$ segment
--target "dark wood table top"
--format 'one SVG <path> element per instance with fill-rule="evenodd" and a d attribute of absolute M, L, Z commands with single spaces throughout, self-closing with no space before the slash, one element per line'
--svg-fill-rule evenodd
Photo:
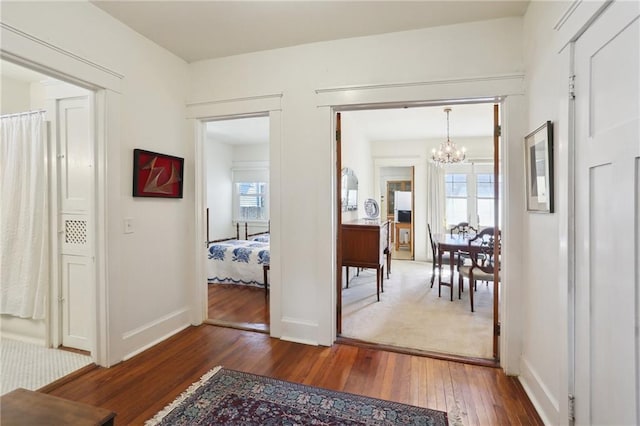
<path fill-rule="evenodd" d="M 19 388 L 0 397 L 0 423 L 4 426 L 31 425 L 112 425 L 116 414 L 108 409 L 92 406 L 42 393 Z"/>

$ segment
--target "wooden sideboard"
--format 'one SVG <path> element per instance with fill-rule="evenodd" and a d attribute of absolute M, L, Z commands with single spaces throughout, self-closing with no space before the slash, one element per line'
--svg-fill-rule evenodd
<path fill-rule="evenodd" d="M 376 269 L 377 275 L 376 286 L 378 302 L 380 299 L 380 292 L 385 290 L 383 285 L 385 262 L 387 266 L 387 273 L 390 269 L 390 235 L 389 228 L 390 222 L 387 220 L 383 221 L 366 219 L 359 219 L 353 221 L 342 223 L 342 266 L 347 267 L 347 288 L 348 286 L 348 267 L 371 268 Z"/>

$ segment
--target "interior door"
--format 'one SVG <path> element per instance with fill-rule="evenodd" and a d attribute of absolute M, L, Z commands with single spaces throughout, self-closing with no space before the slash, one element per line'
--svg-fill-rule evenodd
<path fill-rule="evenodd" d="M 62 344 L 67 347 L 90 350 L 91 300 L 94 283 L 91 214 L 93 187 L 93 157 L 88 100 L 88 96 L 75 97 L 57 100 L 57 124 L 59 172 L 59 190 L 60 268 L 61 291 L 59 300 L 61 316 Z"/>
<path fill-rule="evenodd" d="M 577 424 L 601 424 L 638 425 L 638 382 L 638 299 L 640 223 L 638 218 L 640 202 L 639 82 L 640 78 L 639 55 L 639 2 L 613 2 L 575 43 L 575 136 L 576 234 L 575 327 L 575 411 Z"/>

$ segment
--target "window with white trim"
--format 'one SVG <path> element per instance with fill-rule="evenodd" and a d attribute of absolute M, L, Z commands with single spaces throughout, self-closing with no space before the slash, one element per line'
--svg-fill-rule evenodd
<path fill-rule="evenodd" d="M 268 222 L 269 218 L 269 202 L 268 183 L 269 171 L 267 167 L 261 167 L 257 164 L 250 164 L 249 167 L 234 167 L 232 171 L 233 179 L 233 220 L 239 222 Z"/>
<path fill-rule="evenodd" d="M 460 173 L 452 173 L 448 174 L 445 174 L 445 192 L 446 202 L 445 206 L 447 227 L 460 222 L 467 221 L 468 214 L 467 197 L 468 199 L 467 182 L 467 175 Z"/>
<path fill-rule="evenodd" d="M 447 166 L 445 177 L 445 207 L 446 227 L 449 228 L 461 222 L 467 222 L 476 229 L 487 227 L 494 225 L 494 203 L 495 199 L 493 165 L 489 163 L 476 164 L 466 163 L 468 164 Z"/>
<path fill-rule="evenodd" d="M 236 182 L 235 187 L 237 203 L 237 211 L 236 220 L 245 222 L 250 221 L 268 221 L 267 195 L 267 186 L 266 182 Z"/>

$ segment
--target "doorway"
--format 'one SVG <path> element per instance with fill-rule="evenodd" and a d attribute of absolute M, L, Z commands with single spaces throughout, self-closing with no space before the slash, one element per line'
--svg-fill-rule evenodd
<path fill-rule="evenodd" d="M 205 122 L 204 156 L 206 205 L 207 279 L 207 320 L 212 323 L 259 331 L 268 332 L 270 316 L 268 279 L 270 275 L 269 142 L 269 115 L 258 115 L 227 118 Z"/>
<path fill-rule="evenodd" d="M 94 103 L 95 97 L 93 91 L 56 79 L 2 59 L 3 100 L 2 105 L 3 125 L 10 125 L 10 120 L 42 115 L 42 138 L 37 143 L 32 134 L 28 142 L 30 146 L 42 145 L 42 160 L 46 172 L 43 179 L 29 185 L 33 192 L 33 199 L 41 199 L 43 204 L 37 209 L 42 215 L 39 220 L 33 207 L 17 214 L 21 217 L 30 217 L 34 222 L 44 224 L 39 234 L 44 237 L 38 252 L 42 257 L 38 267 L 33 266 L 46 281 L 42 299 L 36 298 L 27 303 L 34 305 L 34 313 L 15 317 L 9 310 L 2 315 L 2 336 L 12 340 L 12 345 L 21 345 L 28 356 L 38 353 L 34 367 L 37 372 L 42 366 L 42 374 L 36 375 L 48 382 L 37 382 L 41 386 L 91 362 L 96 358 L 95 343 L 96 309 L 92 302 L 96 291 L 95 246 L 96 239 L 94 194 L 96 194 L 95 166 Z M 4 203 L 3 215 L 6 219 L 17 213 Z M 29 257 L 15 249 L 4 252 L 11 256 Z M 58 360 L 60 368 L 51 368 L 51 357 Z M 34 241 L 30 236 L 19 234 L 19 239 Z M 20 264 L 4 257 L 7 265 Z M 45 348 L 72 350 L 64 353 Z M 6 160 L 16 164 L 17 159 Z M 2 142 L 13 143 L 17 141 L 8 140 Z M 20 227 L 21 232 L 29 229 Z"/>
<path fill-rule="evenodd" d="M 381 192 L 385 194 L 381 200 L 383 201 L 385 216 L 391 224 L 390 229 L 391 247 L 392 259 L 403 260 L 414 260 L 414 238 L 412 214 L 414 209 L 413 194 L 413 179 L 414 171 L 413 167 L 383 167 L 380 171 L 382 182 Z"/>
<path fill-rule="evenodd" d="M 470 313 L 468 291 L 460 298 L 438 297 L 437 286 L 429 287 L 433 261 L 428 248 L 427 223 L 433 223 L 432 228 L 441 233 L 446 232 L 445 197 L 440 202 L 441 213 L 435 221 L 432 211 L 437 209 L 432 198 L 436 186 L 444 187 L 444 170 L 432 174 L 430 165 L 431 153 L 446 137 L 443 104 L 432 106 L 418 106 L 406 108 L 384 108 L 341 112 L 340 153 L 342 167 L 353 161 L 353 153 L 357 152 L 359 161 L 366 157 L 374 171 L 375 198 L 381 200 L 384 219 L 390 219 L 389 190 L 408 189 L 407 180 L 411 186 L 411 241 L 414 249 L 413 262 L 394 258 L 389 279 L 384 282 L 384 292 L 378 302 L 370 296 L 374 271 L 362 271 L 358 277 L 352 278 L 347 289 L 344 282 L 340 292 L 341 326 L 340 337 L 418 352 L 454 357 L 463 357 L 486 361 L 495 359 L 492 349 L 494 327 L 493 286 L 478 285 L 475 300 L 483 299 L 483 309 Z M 488 165 L 493 164 L 494 144 L 494 102 L 481 104 L 454 104 L 452 138 L 467 148 L 467 158 Z M 412 179 L 381 179 L 387 170 L 404 167 L 412 171 Z M 351 137 L 359 146 L 358 150 L 349 146 Z M 439 175 L 442 181 L 435 185 L 433 175 Z M 366 130 L 357 138 L 359 126 Z M 389 333 L 382 332 L 383 326 L 389 326 Z M 362 178 L 362 186 L 367 187 L 366 178 Z M 362 139 L 368 140 L 368 146 L 363 146 Z M 420 135 L 419 126 L 424 126 Z"/>

